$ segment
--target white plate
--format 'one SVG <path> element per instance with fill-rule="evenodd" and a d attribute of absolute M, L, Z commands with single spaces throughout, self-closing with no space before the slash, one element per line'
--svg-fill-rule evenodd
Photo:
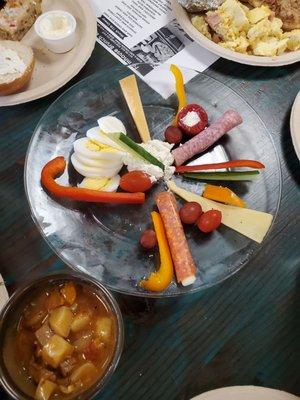
<path fill-rule="evenodd" d="M 294 148 L 299 160 L 300 160 L 300 92 L 299 92 L 294 102 L 291 114 L 290 123 L 290 127 Z"/>
<path fill-rule="evenodd" d="M 193 398 L 192 400 L 299 400 L 299 397 L 293 395 L 282 391 L 260 387 L 252 386 L 235 386 L 233 387 L 227 387 L 207 392 Z"/>
<path fill-rule="evenodd" d="M 243 54 L 226 49 L 207 38 L 196 29 L 191 23 L 189 15 L 185 10 L 178 2 L 178 0 L 171 0 L 173 11 L 179 23 L 183 29 L 192 39 L 203 47 L 215 54 L 219 55 L 221 57 L 240 63 L 249 65 L 273 67 L 286 65 L 295 63 L 300 61 L 300 50 L 293 52 L 288 52 L 279 56 L 271 57 L 248 55 Z"/>
<path fill-rule="evenodd" d="M 46 49 L 42 41 L 36 34 L 33 26 L 27 33 L 21 42 L 32 47 L 35 57 L 35 67 L 32 78 L 27 86 L 19 92 L 15 94 L 4 96 L 0 96 L 0 106 L 7 106 L 25 103 L 45 96 L 55 91 L 64 85 L 74 77 L 82 68 L 86 63 L 90 57 L 95 45 L 97 32 L 97 27 L 96 18 L 91 6 L 89 0 L 43 0 L 43 12 L 53 10 L 62 10 L 70 12 L 76 18 L 77 24 L 76 35 L 77 39 L 76 46 L 70 51 L 64 54 L 55 54 Z"/>

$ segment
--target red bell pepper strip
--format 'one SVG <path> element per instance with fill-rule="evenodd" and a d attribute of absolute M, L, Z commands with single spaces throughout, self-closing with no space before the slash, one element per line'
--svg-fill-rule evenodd
<path fill-rule="evenodd" d="M 231 168 L 242 167 L 247 167 L 257 169 L 261 169 L 265 168 L 264 164 L 258 161 L 252 160 L 232 160 L 227 162 L 215 163 L 198 165 L 186 166 L 180 166 L 176 168 L 176 172 L 181 173 L 189 172 L 194 171 L 208 170 L 215 169 Z"/>
<path fill-rule="evenodd" d="M 145 201 L 145 193 L 112 193 L 88 189 L 82 188 L 62 186 L 54 180 L 61 175 L 62 175 L 66 167 L 66 160 L 62 157 L 56 157 L 56 158 L 47 163 L 44 167 L 41 174 L 41 181 L 44 188 L 55 197 L 62 198 L 66 198 L 71 200 L 88 202 L 103 203 L 139 204 L 143 204 Z"/>

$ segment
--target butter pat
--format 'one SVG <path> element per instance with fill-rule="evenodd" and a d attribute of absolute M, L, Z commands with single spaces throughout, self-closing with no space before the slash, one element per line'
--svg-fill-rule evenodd
<path fill-rule="evenodd" d="M 47 48 L 51 51 L 55 53 L 64 53 L 70 51 L 75 45 L 75 41 L 76 21 L 74 17 L 69 13 L 65 11 L 55 10 L 43 14 L 36 20 L 35 25 L 35 30 L 37 34 L 44 42 Z"/>

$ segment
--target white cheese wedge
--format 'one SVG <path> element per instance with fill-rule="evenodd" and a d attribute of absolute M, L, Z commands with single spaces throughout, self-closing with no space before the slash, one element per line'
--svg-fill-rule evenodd
<path fill-rule="evenodd" d="M 147 122 L 143 108 L 138 87 L 137 82 L 135 75 L 132 75 L 120 80 L 120 85 L 131 114 L 133 118 L 141 138 L 141 140 L 145 143 L 151 140 L 151 138 Z"/>
<path fill-rule="evenodd" d="M 259 243 L 261 243 L 266 235 L 273 221 L 273 216 L 267 213 L 254 210 L 226 205 L 221 204 L 185 190 L 177 186 L 173 181 L 169 181 L 168 184 L 169 189 L 185 200 L 190 202 L 194 201 L 200 204 L 204 212 L 213 209 L 221 211 L 222 215 L 222 224 Z"/>

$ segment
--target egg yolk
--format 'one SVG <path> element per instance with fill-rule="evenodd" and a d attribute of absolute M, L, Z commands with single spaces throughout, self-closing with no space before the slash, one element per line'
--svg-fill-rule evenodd
<path fill-rule="evenodd" d="M 86 144 L 86 148 L 91 151 L 95 152 L 106 151 L 113 152 L 117 152 L 118 150 L 108 145 L 103 144 L 94 140 L 88 140 Z"/>
<path fill-rule="evenodd" d="M 107 178 L 85 178 L 83 183 L 83 187 L 87 189 L 96 190 L 100 190 L 104 188 L 109 182 L 109 179 Z"/>

